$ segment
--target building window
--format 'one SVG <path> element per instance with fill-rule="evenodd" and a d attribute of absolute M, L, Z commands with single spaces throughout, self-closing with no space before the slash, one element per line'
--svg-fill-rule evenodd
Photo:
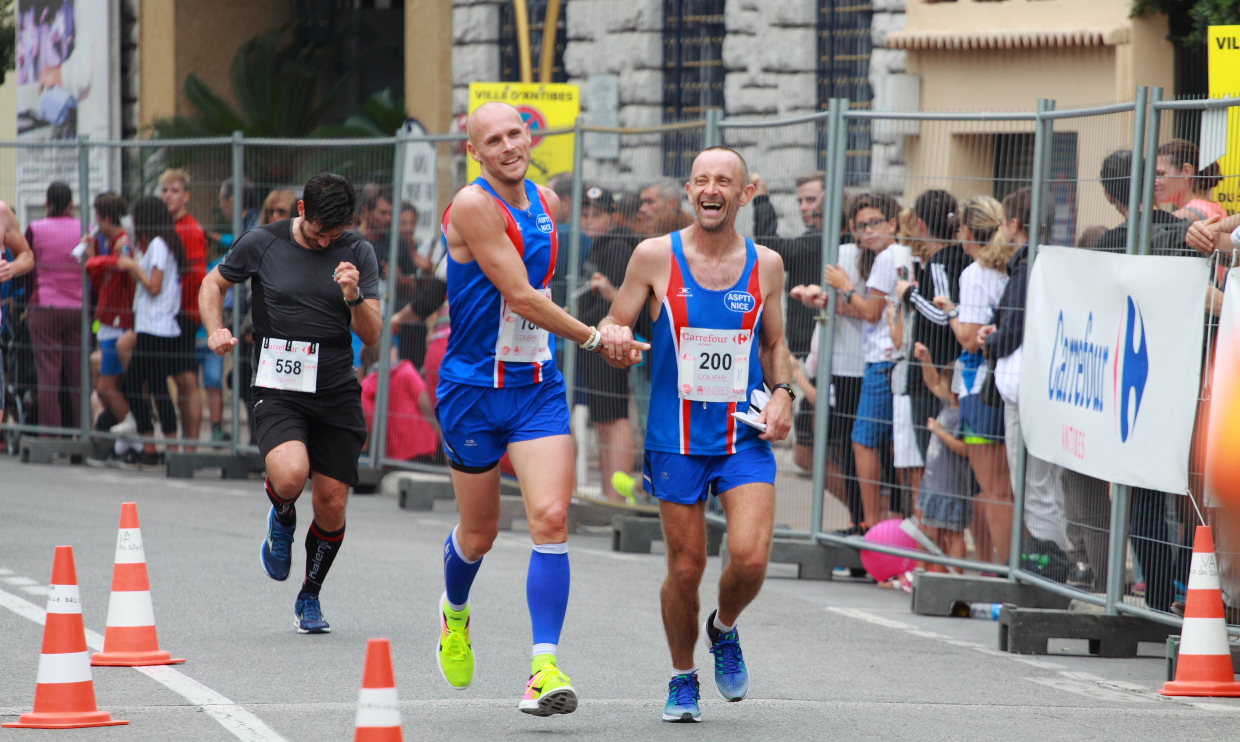
<path fill-rule="evenodd" d="M 725 31 L 724 12 L 725 0 L 664 0 L 663 62 L 664 82 L 664 123 L 702 118 L 708 109 L 724 109 L 724 72 L 722 54 Z M 670 177 L 687 177 L 695 153 L 702 147 L 702 132 L 668 132 L 663 135 L 663 174 Z"/>
<path fill-rule="evenodd" d="M 520 82 L 521 73 L 516 30 L 516 21 L 512 3 L 504 2 L 499 5 L 500 17 L 500 52 L 501 82 Z M 529 19 L 532 79 L 538 82 L 548 0 L 527 0 Z M 568 80 L 563 60 L 566 43 L 566 3 L 562 1 L 557 22 L 551 82 L 564 84 Z"/>
<path fill-rule="evenodd" d="M 1041 238 L 1046 244 L 1065 245 L 1077 245 L 1077 217 L 1078 151 L 1077 132 L 1054 132 L 1051 141 L 1049 171 L 1046 175 L 1047 194 L 1054 209 L 1050 235 Z M 994 134 L 993 185 L 993 196 L 1001 201 L 1013 192 L 1032 185 L 1035 137 L 1030 133 Z"/>
<path fill-rule="evenodd" d="M 870 108 L 872 92 L 869 80 L 872 6 L 867 0 L 818 0 L 817 34 L 818 38 L 818 102 L 820 110 L 826 110 L 830 98 L 847 98 L 852 108 Z M 869 183 L 871 147 L 871 125 L 869 120 L 851 120 L 849 124 L 847 146 L 846 185 L 860 185 Z M 826 168 L 826 127 L 824 121 L 819 127 L 819 163 Z"/>

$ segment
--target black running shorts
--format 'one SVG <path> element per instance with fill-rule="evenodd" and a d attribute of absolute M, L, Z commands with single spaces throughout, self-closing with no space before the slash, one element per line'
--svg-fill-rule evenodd
<path fill-rule="evenodd" d="M 354 487 L 358 482 L 358 458 L 367 438 L 368 432 L 361 401 L 361 386 L 354 380 L 337 388 L 309 393 L 252 387 L 252 412 L 259 449 L 264 458 L 276 447 L 288 441 L 301 441 L 306 445 L 311 470 Z"/>

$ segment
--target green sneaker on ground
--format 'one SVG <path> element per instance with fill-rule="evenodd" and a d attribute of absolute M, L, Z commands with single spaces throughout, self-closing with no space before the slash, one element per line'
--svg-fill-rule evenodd
<path fill-rule="evenodd" d="M 576 710 L 578 703 L 577 695 L 570 683 L 570 678 L 556 668 L 554 655 L 537 655 L 532 662 L 532 674 L 528 682 L 525 694 L 519 705 L 519 710 L 525 713 L 538 716 L 546 716 L 571 713 Z"/>
<path fill-rule="evenodd" d="M 470 639 L 470 611 L 468 605 L 462 611 L 455 611 L 449 606 L 445 592 L 440 598 L 439 609 L 441 631 L 436 654 L 438 666 L 443 677 L 452 687 L 461 690 L 468 688 L 472 681 L 475 667 L 475 661 Z"/>

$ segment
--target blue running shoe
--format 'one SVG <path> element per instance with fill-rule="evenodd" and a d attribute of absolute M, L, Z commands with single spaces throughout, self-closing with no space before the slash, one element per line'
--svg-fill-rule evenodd
<path fill-rule="evenodd" d="M 295 526 L 284 527 L 275 520 L 274 507 L 269 511 L 267 536 L 263 542 L 260 551 L 261 562 L 266 573 L 274 580 L 283 581 L 288 578 L 291 568 L 291 547 L 294 541 L 295 531 Z"/>
<path fill-rule="evenodd" d="M 701 715 L 698 703 L 700 696 L 700 687 L 696 673 L 674 676 L 669 683 L 669 694 L 662 718 L 664 722 L 681 723 L 692 723 L 700 721 Z"/>
<path fill-rule="evenodd" d="M 703 635 L 714 658 L 715 672 L 715 684 L 718 692 L 725 701 L 738 702 L 745 698 L 749 689 L 749 676 L 739 643 L 739 635 L 736 626 L 729 633 L 720 633 L 712 626 L 716 611 L 713 611 L 706 620 Z"/>
<path fill-rule="evenodd" d="M 299 634 L 312 634 L 331 633 L 330 625 L 323 617 L 318 595 L 308 594 L 303 597 L 299 597 L 295 604 L 295 619 Z"/>

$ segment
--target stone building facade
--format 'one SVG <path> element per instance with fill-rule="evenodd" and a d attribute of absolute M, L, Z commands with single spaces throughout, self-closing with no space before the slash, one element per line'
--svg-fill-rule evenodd
<path fill-rule="evenodd" d="M 725 33 L 722 45 L 724 115 L 730 119 L 773 119 L 813 113 L 821 107 L 820 14 L 834 5 L 865 5 L 864 0 L 726 0 L 723 7 Z M 594 122 L 632 128 L 664 124 L 664 0 L 569 0 L 563 5 L 568 27 L 564 63 L 570 82 L 582 86 L 583 113 Z M 797 234 L 802 230 L 792 194 L 795 176 L 818 169 L 820 154 L 818 128 L 812 123 L 766 129 L 724 130 L 723 142 L 742 151 L 754 171 L 766 177 L 780 220 L 780 233 Z M 466 113 L 468 83 L 500 79 L 499 3 L 494 0 L 453 0 L 452 101 L 454 114 Z M 693 135 L 627 134 L 620 137 L 620 148 L 587 144 L 586 178 L 619 190 L 632 190 L 664 175 L 669 147 L 700 147 Z M 905 73 L 905 51 L 882 49 L 885 34 L 903 27 L 905 0 L 871 0 L 870 30 L 872 46 L 868 75 L 876 107 L 887 105 L 888 78 Z M 865 164 L 889 190 L 899 191 L 903 184 L 901 137 L 877 130 Z M 857 187 L 869 187 L 869 173 L 856 173 L 849 181 Z M 608 110 L 589 110 L 601 101 Z"/>

